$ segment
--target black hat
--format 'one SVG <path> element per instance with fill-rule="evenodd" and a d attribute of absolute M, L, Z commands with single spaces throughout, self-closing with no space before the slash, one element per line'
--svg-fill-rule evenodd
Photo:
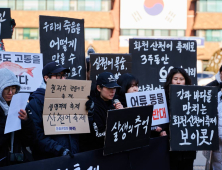
<path fill-rule="evenodd" d="M 43 78 L 45 75 L 49 75 L 51 73 L 59 73 L 63 71 L 69 73 L 70 73 L 70 70 L 66 68 L 65 68 L 60 64 L 56 62 L 49 62 L 51 63 L 47 63 L 43 68 L 42 72 Z"/>
<path fill-rule="evenodd" d="M 101 85 L 108 88 L 113 88 L 122 87 L 118 85 L 116 80 L 113 74 L 109 72 L 104 72 L 100 74 L 99 75 L 97 79 L 97 83 L 95 84 L 100 85 Z"/>

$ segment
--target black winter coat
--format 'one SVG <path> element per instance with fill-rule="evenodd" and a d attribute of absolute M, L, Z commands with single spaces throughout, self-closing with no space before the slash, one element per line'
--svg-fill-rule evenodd
<path fill-rule="evenodd" d="M 110 110 L 115 109 L 114 105 L 113 107 L 113 102 L 112 100 L 108 101 L 104 101 L 101 97 L 95 97 L 94 99 L 95 107 L 94 105 L 93 120 L 93 130 L 94 136 L 95 138 L 93 144 L 94 142 L 94 149 L 102 148 L 104 145 L 104 141 L 106 126 L 107 115 L 107 111 Z"/>
<path fill-rule="evenodd" d="M 219 93 L 220 89 L 220 85 L 217 80 L 215 80 L 206 85 L 207 86 L 217 86 L 218 90 Z"/>
<path fill-rule="evenodd" d="M 43 122 L 42 116 L 43 112 L 44 101 L 45 93 L 45 89 L 41 88 L 39 88 L 30 96 L 29 101 L 30 99 L 29 103 L 26 108 L 27 112 L 29 112 L 34 122 L 37 132 L 37 136 L 38 140 L 37 144 L 33 147 L 31 148 L 32 150 L 33 155 L 34 159 L 38 159 L 36 160 L 42 159 L 53 158 L 51 157 L 61 156 L 64 150 L 65 149 L 69 149 L 73 154 L 78 153 L 79 149 L 79 137 L 77 134 L 71 135 L 44 135 Z"/>
<path fill-rule="evenodd" d="M 21 130 L 16 131 L 14 132 L 14 136 L 13 153 L 19 153 L 23 152 L 24 156 L 23 162 L 26 162 L 31 160 L 30 156 L 31 156 L 25 148 L 25 147 L 32 146 L 34 143 L 36 139 L 36 132 L 34 124 L 31 118 L 30 117 L 27 121 L 21 120 Z M 5 134 L 4 133 L 5 126 L 6 122 L 7 116 L 6 117 L 3 110 L 0 106 L 0 167 L 9 165 L 14 164 L 19 162 L 10 162 L 9 156 L 9 152 L 11 147 L 11 133 Z"/>

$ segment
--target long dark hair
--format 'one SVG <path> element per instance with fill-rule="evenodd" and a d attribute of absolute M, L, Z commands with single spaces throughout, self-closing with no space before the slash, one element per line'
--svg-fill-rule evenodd
<path fill-rule="evenodd" d="M 174 75 L 178 73 L 181 73 L 182 75 L 185 79 L 185 85 L 191 85 L 191 80 L 189 76 L 186 71 L 182 68 L 174 67 L 174 68 L 170 70 L 169 74 L 167 76 L 166 81 L 164 85 L 165 92 L 167 101 L 169 101 L 169 85 L 172 84 L 172 80 Z"/>
<path fill-rule="evenodd" d="M 117 89 L 117 90 L 116 94 L 120 96 L 125 97 L 125 93 L 127 93 L 127 90 L 133 85 L 137 85 L 139 84 L 139 80 L 135 77 L 132 75 L 128 73 L 124 73 L 126 74 L 121 75 L 117 81 L 117 84 L 121 86 L 121 88 Z"/>

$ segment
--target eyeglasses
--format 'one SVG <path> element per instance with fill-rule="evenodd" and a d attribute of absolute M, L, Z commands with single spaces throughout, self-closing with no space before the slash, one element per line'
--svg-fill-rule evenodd
<path fill-rule="evenodd" d="M 53 76 L 54 76 L 58 79 L 67 78 L 69 76 L 67 75 L 69 74 L 65 73 L 60 74 L 62 73 L 59 73 L 55 74 L 51 74 L 47 75 L 51 78 Z"/>
<path fill-rule="evenodd" d="M 4 93 L 9 93 L 11 90 L 12 93 L 16 93 L 16 89 L 17 90 L 15 86 L 8 86 L 10 87 L 6 87 L 4 90 Z"/>

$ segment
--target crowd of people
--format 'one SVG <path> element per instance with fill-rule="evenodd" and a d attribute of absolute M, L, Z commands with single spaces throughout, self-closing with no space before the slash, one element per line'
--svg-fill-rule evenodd
<path fill-rule="evenodd" d="M 128 73 L 121 75 L 117 81 L 111 72 L 104 72 L 99 75 L 96 81 L 96 84 L 92 85 L 92 90 L 88 100 L 85 104 L 88 115 L 91 133 L 87 134 L 46 135 L 44 133 L 43 120 L 42 116 L 44 103 L 46 84 L 49 79 L 66 79 L 70 70 L 55 62 L 50 62 L 44 66 L 42 72 L 43 80 L 39 88 L 31 94 L 25 110 L 21 109 L 18 113 L 18 118 L 21 119 L 21 130 L 6 134 L 4 132 L 8 112 L 13 95 L 19 92 L 20 88 L 20 85 L 15 75 L 9 69 L 0 69 L 1 78 L 0 79 L 0 167 L 19 163 L 68 155 L 72 156 L 77 153 L 100 148 L 103 148 L 104 144 L 105 131 L 106 127 L 107 111 L 114 109 L 123 109 L 127 107 L 126 102 L 125 93 L 131 93 L 138 92 L 138 88 L 139 80 L 134 76 Z M 196 151 L 170 151 L 169 154 L 171 170 L 192 170 L 194 161 L 196 157 Z M 166 82 L 164 86 L 168 108 L 169 108 L 170 102 L 169 92 L 170 84 L 179 85 L 191 85 L 191 80 L 185 70 L 181 68 L 174 67 L 167 76 Z M 170 139 L 169 125 L 165 126 L 159 125 L 151 131 L 151 138 L 157 137 L 166 136 Z M 221 162 L 219 158 L 221 158 L 222 152 L 218 151 L 211 152 L 212 158 L 211 167 L 221 167 Z M 218 97 L 219 122 L 222 118 L 222 92 L 219 90 Z M 220 86 L 222 74 L 222 67 L 221 67 L 218 74 L 220 81 L 209 84 L 221 88 Z M 221 123 L 219 123 L 219 129 L 220 141 L 221 139 Z M 170 109 L 168 112 L 170 117 Z"/>

